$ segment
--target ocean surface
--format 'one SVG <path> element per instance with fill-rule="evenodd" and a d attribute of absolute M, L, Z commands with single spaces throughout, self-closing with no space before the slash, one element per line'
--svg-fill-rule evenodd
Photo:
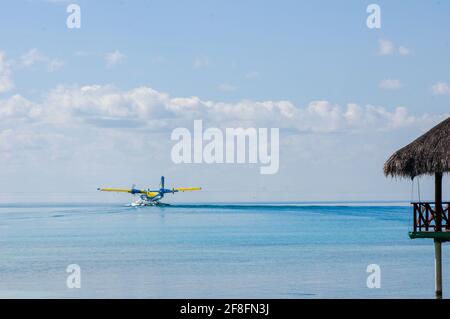
<path fill-rule="evenodd" d="M 0 204 L 0 298 L 434 298 L 434 250 L 432 240 L 410 240 L 407 235 L 411 225 L 412 211 L 408 205 L 349 203 L 337 204 L 259 204 L 176 205 L 168 207 L 126 207 L 121 204 Z M 450 249 L 445 243 L 443 249 L 444 296 L 450 296 Z M 66 271 L 69 264 L 78 264 L 81 270 L 81 288 L 68 289 L 66 282 L 70 274 Z M 369 264 L 378 264 L 381 271 L 381 288 L 368 289 L 366 281 L 370 274 L 366 271 Z"/>

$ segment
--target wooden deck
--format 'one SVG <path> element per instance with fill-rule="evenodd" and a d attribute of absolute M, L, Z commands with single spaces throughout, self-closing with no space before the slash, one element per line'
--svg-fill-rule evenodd
<path fill-rule="evenodd" d="M 434 202 L 413 202 L 414 216 L 413 231 L 408 234 L 411 239 L 422 238 L 429 238 L 438 239 L 442 241 L 450 241 L 450 202 L 443 202 L 441 209 L 436 209 L 436 206 Z"/>
<path fill-rule="evenodd" d="M 445 241 L 450 241 L 450 231 L 445 231 L 443 232 L 409 232 L 409 237 L 412 239 L 421 239 L 428 238 L 437 239 L 444 242 Z"/>

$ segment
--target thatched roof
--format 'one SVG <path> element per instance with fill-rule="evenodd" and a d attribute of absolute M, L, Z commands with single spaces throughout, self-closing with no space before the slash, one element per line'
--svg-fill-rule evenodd
<path fill-rule="evenodd" d="M 396 176 L 413 178 L 420 175 L 431 175 L 437 172 L 450 172 L 450 117 L 426 133 L 408 145 L 399 150 L 391 156 L 384 166 L 384 172 L 386 176 Z"/>

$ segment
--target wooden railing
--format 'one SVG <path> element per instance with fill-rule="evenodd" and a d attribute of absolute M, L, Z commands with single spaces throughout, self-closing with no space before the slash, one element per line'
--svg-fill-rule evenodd
<path fill-rule="evenodd" d="M 436 224 L 436 220 L 439 220 L 434 202 L 413 202 L 412 204 L 414 208 L 414 232 L 429 232 L 446 231 L 450 231 L 449 213 L 450 209 L 450 202 L 443 202 L 440 216 L 441 224 L 441 230 Z"/>

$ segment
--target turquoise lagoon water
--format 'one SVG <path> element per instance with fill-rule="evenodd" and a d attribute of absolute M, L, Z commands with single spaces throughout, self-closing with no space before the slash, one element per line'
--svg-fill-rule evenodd
<path fill-rule="evenodd" d="M 434 298 L 434 248 L 431 240 L 409 240 L 408 233 L 411 222 L 411 207 L 405 206 L 356 204 L 332 205 L 231 205 L 227 204 L 207 205 L 177 205 L 162 208 L 154 207 L 130 208 L 120 204 L 6 204 L 0 205 L 0 298 L 253 298 Z M 78 264 L 81 269 L 81 289 L 69 289 L 66 285 L 67 274 L 66 269 L 69 264 Z M 378 264 L 381 269 L 381 289 L 369 289 L 366 284 L 367 274 L 366 269 L 369 264 Z M 450 250 L 443 244 L 444 274 L 444 292 L 450 292 Z"/>

